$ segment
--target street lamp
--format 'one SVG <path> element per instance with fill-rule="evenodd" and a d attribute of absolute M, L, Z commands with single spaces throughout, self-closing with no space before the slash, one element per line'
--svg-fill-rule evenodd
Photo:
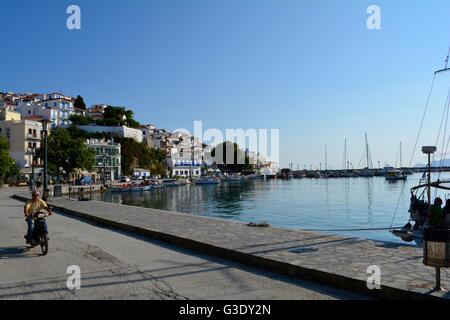
<path fill-rule="evenodd" d="M 48 119 L 43 119 L 41 120 L 44 136 L 44 145 L 45 143 L 44 152 L 44 187 L 43 185 L 44 189 L 43 200 L 47 200 L 49 194 L 48 183 L 48 132 L 48 126 L 51 121 Z"/>
<path fill-rule="evenodd" d="M 34 182 L 34 176 L 35 172 L 34 168 L 35 156 L 35 152 L 36 152 L 35 148 L 31 148 L 32 157 L 31 166 L 32 166 L 31 179 L 30 179 L 33 186 Z"/>
<path fill-rule="evenodd" d="M 103 156 L 103 183 L 105 186 L 106 182 L 106 162 L 107 156 Z"/>

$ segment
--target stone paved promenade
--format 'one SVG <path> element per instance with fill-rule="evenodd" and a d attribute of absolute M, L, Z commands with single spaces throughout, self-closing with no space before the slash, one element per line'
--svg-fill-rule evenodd
<path fill-rule="evenodd" d="M 433 268 L 422 265 L 422 249 L 415 247 L 315 233 L 272 228 L 255 228 L 239 223 L 165 211 L 91 201 L 85 202 L 58 198 L 51 200 L 51 204 L 70 214 L 81 215 L 97 222 L 144 234 L 156 239 L 173 243 L 180 246 L 243 262 L 247 264 L 289 275 L 363 293 L 368 293 L 378 297 L 393 299 L 398 298 L 450 298 L 450 294 L 446 292 L 431 293 L 435 277 Z M 365 285 L 368 277 L 367 268 L 375 264 L 381 268 L 382 289 L 369 291 Z M 442 282 L 446 288 L 450 288 L 450 279 L 447 271 L 442 270 Z"/>
<path fill-rule="evenodd" d="M 41 256 L 40 248 L 29 249 L 22 238 L 27 226 L 23 218 L 23 203 L 9 197 L 25 189 L 5 188 L 0 190 L 0 300 L 84 300 L 88 299 L 103 300 L 204 300 L 276 300 L 280 299 L 297 300 L 371 299 L 366 295 L 357 294 L 328 286 L 286 276 L 247 266 L 241 263 L 208 255 L 151 239 L 145 236 L 98 225 L 75 218 L 65 214 L 56 214 L 48 219 L 50 230 L 50 247 L 48 256 Z M 79 265 L 81 272 L 81 290 L 71 290 L 67 288 L 68 266 Z"/>

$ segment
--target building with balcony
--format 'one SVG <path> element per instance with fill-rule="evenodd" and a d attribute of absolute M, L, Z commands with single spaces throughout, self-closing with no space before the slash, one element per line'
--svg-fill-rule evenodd
<path fill-rule="evenodd" d="M 95 151 L 95 156 L 94 171 L 96 175 L 97 181 L 104 182 L 115 180 L 119 180 L 121 175 L 121 145 L 113 140 L 89 139 L 87 142 L 87 147 Z"/>
<path fill-rule="evenodd" d="M 37 116 L 51 121 L 51 128 L 58 126 L 66 126 L 70 124 L 70 116 L 75 113 L 80 113 L 80 110 L 75 110 L 74 105 L 74 98 L 62 97 L 62 95 L 52 94 L 54 95 L 42 95 L 42 97 L 48 97 L 48 99 L 35 101 L 28 99 L 21 99 L 17 100 L 15 109 L 24 117 Z"/>
<path fill-rule="evenodd" d="M 15 159 L 16 165 L 20 168 L 27 168 L 31 167 L 34 161 L 34 166 L 41 166 L 43 161 L 34 155 L 36 150 L 41 147 L 41 140 L 43 136 L 42 124 L 39 121 L 23 120 L 16 121 L 12 120 L 7 120 L 5 121 L 0 121 L 0 135 L 8 140 L 10 147 L 9 153 L 12 158 Z"/>

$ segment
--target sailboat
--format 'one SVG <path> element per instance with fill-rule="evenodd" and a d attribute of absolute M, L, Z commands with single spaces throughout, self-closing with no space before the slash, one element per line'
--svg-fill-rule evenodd
<path fill-rule="evenodd" d="M 350 169 L 350 163 L 347 159 L 347 139 L 345 139 L 344 151 L 343 162 L 343 169 L 340 175 L 341 177 L 345 178 L 349 178 L 353 177 L 353 175 Z"/>
<path fill-rule="evenodd" d="M 433 182 L 431 178 L 432 169 L 431 164 L 432 163 L 431 156 L 437 152 L 437 146 L 423 146 L 422 153 L 428 156 L 428 164 L 425 172 L 417 185 L 410 189 L 411 194 L 409 211 L 410 217 L 408 222 L 403 228 L 390 228 L 390 232 L 396 236 L 407 242 L 415 241 L 419 245 L 423 244 L 423 231 L 430 226 L 429 213 L 432 202 L 433 204 L 432 193 L 434 190 L 436 195 L 438 190 L 444 190 L 448 192 L 450 189 L 450 180 L 441 180 L 440 175 L 443 165 L 443 159 L 441 159 L 441 166 L 439 170 L 439 177 Z M 448 64 L 450 53 L 450 49 L 444 68 L 435 72 L 428 99 L 426 109 L 428 108 L 437 75 L 450 71 Z M 442 145 L 443 149 L 441 152 L 443 157 L 447 152 L 444 147 L 449 145 L 450 137 L 444 135 Z M 444 116 L 449 114 L 450 106 L 450 89 L 444 111 Z M 450 215 L 447 215 L 446 220 L 441 222 L 446 226 L 450 225 Z M 395 213 L 392 221 L 394 221 L 396 212 Z M 438 139 L 440 135 L 439 132 Z M 423 117 L 422 124 L 424 119 Z"/>
<path fill-rule="evenodd" d="M 360 172 L 360 176 L 363 177 L 372 177 L 374 176 L 374 172 L 371 168 L 371 163 L 369 147 L 367 133 L 365 135 L 365 139 L 366 151 L 365 149 L 366 161 L 367 167 L 361 170 Z"/>

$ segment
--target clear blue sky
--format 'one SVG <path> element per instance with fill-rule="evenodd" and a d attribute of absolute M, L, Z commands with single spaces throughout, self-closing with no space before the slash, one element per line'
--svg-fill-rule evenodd
<path fill-rule="evenodd" d="M 328 144 L 328 160 L 331 167 L 341 167 L 345 138 L 348 138 L 349 158 L 354 164 L 358 163 L 364 148 L 364 132 L 368 132 L 374 161 L 395 163 L 399 142 L 403 141 L 405 162 L 409 161 L 433 72 L 443 66 L 450 42 L 450 4 L 448 0 L 421 1 L 394 0 L 314 0 L 143 0 L 123 1 L 113 0 L 33 1 L 2 0 L 0 6 L 1 64 L 0 91 L 33 92 L 59 91 L 72 95 L 82 94 L 88 104 L 103 103 L 126 106 L 133 109 L 139 121 L 170 129 L 181 128 L 192 129 L 194 120 L 203 120 L 205 128 L 279 128 L 281 135 L 281 162 L 318 167 L 320 161 L 324 162 L 324 147 Z M 439 79 L 431 110 L 420 143 L 433 145 L 450 81 L 450 74 Z M 71 4 L 80 5 L 82 12 L 82 31 L 66 30 L 66 8 Z M 380 5 L 382 12 L 382 31 L 369 31 L 366 27 L 366 9 L 371 4 Z M 419 152 L 414 162 L 422 160 Z"/>

